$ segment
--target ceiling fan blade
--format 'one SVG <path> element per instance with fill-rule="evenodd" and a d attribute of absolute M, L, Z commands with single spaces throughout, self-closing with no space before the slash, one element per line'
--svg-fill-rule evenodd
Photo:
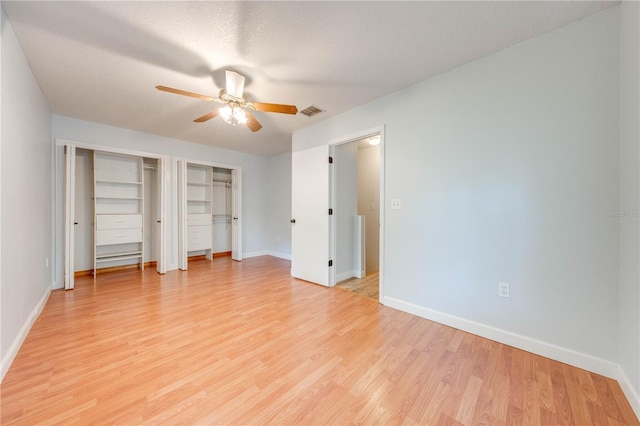
<path fill-rule="evenodd" d="M 242 99 L 243 92 L 245 81 L 245 77 L 237 72 L 230 70 L 225 70 L 226 86 L 226 93 L 236 98 Z"/>
<path fill-rule="evenodd" d="M 256 132 L 262 128 L 262 126 L 250 112 L 245 110 L 245 114 L 247 118 L 247 120 L 246 124 L 252 132 Z"/>
<path fill-rule="evenodd" d="M 217 99 L 212 97 L 191 92 L 186 91 L 165 86 L 156 86 L 156 89 L 167 92 L 192 97 L 199 99 L 210 101 L 216 101 Z"/>
<path fill-rule="evenodd" d="M 219 110 L 216 109 L 216 110 L 210 112 L 192 121 L 196 122 L 204 122 L 209 120 L 215 117 L 219 114 Z"/>
<path fill-rule="evenodd" d="M 298 111 L 297 107 L 293 105 L 276 104 L 268 103 L 257 102 L 253 102 L 252 104 L 256 111 L 260 111 L 282 113 L 287 114 L 291 114 L 295 115 Z"/>

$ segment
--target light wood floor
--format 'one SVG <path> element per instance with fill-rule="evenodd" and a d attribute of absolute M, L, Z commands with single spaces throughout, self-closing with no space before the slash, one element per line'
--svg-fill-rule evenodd
<path fill-rule="evenodd" d="M 127 270 L 76 279 L 76 291 L 54 291 L 2 383 L 1 424 L 348 424 L 566 424 L 639 424 L 616 381 L 382 306 L 376 302 L 345 291 L 318 286 L 289 278 L 290 262 L 265 256 L 236 263 L 227 258 L 189 263 L 189 272 L 173 271 L 161 277 L 153 271 Z"/>
<path fill-rule="evenodd" d="M 379 273 L 376 272 L 368 275 L 363 278 L 351 278 L 340 282 L 336 284 L 336 287 L 349 291 L 376 301 L 379 301 Z"/>

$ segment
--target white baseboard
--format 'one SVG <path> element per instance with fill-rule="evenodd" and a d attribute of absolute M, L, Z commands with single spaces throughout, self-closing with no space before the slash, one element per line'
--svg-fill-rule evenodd
<path fill-rule="evenodd" d="M 267 255 L 287 260 L 291 260 L 291 254 L 282 253 L 273 251 L 267 251 Z"/>
<path fill-rule="evenodd" d="M 243 253 L 243 258 L 249 258 L 261 256 L 265 256 L 266 255 L 280 258 L 288 260 L 291 260 L 291 255 L 289 254 L 281 253 L 273 251 L 255 251 L 257 252 Z"/>
<path fill-rule="evenodd" d="M 489 339 L 577 367 L 617 380 L 621 372 L 618 364 L 582 353 L 504 330 L 420 306 L 390 297 L 386 296 L 382 299 L 384 305 L 471 333 Z"/>
<path fill-rule="evenodd" d="M 38 304 L 34 308 L 30 314 L 12 343 L 4 357 L 1 361 L 0 372 L 0 382 L 3 380 L 18 352 L 31 328 L 42 311 L 51 293 L 53 283 L 50 283 Z"/>
<path fill-rule="evenodd" d="M 621 368 L 619 367 L 618 375 L 617 379 L 624 393 L 632 408 L 635 413 L 637 418 L 640 419 L 640 396 L 638 392 L 633 388 L 629 379 Z"/>
<path fill-rule="evenodd" d="M 268 255 L 268 252 L 266 251 L 255 251 L 257 252 L 242 253 L 243 259 L 245 258 L 249 258 L 261 256 Z"/>
<path fill-rule="evenodd" d="M 348 271 L 338 274 L 336 274 L 335 278 L 335 282 L 338 283 L 347 279 L 354 278 L 352 277 L 357 277 L 357 272 L 355 271 Z"/>

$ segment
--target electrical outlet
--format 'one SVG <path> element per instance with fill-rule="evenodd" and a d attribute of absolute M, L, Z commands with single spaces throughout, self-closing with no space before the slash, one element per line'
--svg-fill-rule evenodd
<path fill-rule="evenodd" d="M 391 202 L 391 209 L 400 209 L 401 207 L 401 200 L 399 199 L 392 199 Z"/>
<path fill-rule="evenodd" d="M 510 296 L 510 284 L 501 282 L 498 285 L 498 295 L 501 297 L 509 298 Z"/>

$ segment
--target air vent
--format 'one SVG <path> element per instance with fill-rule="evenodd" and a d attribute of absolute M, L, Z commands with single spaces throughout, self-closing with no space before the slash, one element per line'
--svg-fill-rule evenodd
<path fill-rule="evenodd" d="M 301 111 L 300 112 L 300 113 L 310 117 L 315 115 L 324 111 L 324 110 L 312 105 L 313 106 L 310 106 Z"/>

